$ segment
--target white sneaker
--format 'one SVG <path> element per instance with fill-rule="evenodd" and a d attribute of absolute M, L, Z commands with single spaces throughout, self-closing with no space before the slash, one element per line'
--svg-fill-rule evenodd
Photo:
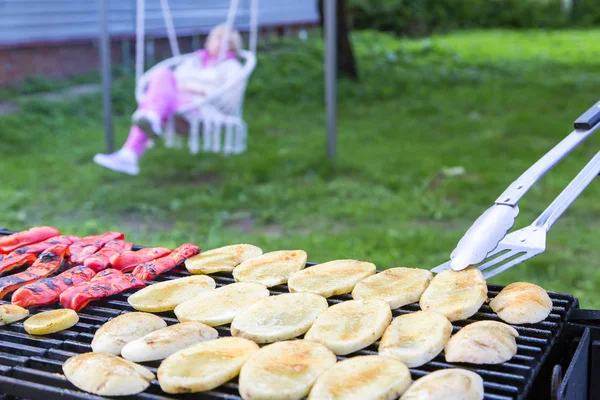
<path fill-rule="evenodd" d="M 96 164 L 114 171 L 125 173 L 131 175 L 138 175 L 139 171 L 138 158 L 131 150 L 123 148 L 117 152 L 109 154 L 96 154 L 93 159 Z"/>
<path fill-rule="evenodd" d="M 139 127 L 145 134 L 151 137 L 158 137 L 162 135 L 161 121 L 159 116 L 154 112 L 147 110 L 137 110 L 132 116 L 132 124 Z"/>

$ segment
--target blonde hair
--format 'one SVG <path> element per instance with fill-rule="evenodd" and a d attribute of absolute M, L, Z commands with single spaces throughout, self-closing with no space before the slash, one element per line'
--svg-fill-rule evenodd
<path fill-rule="evenodd" d="M 213 27 L 209 33 L 207 40 L 212 36 L 220 33 L 224 35 L 227 33 L 229 34 L 229 48 L 228 50 L 232 51 L 237 54 L 242 48 L 242 39 L 240 33 L 234 29 L 228 28 L 227 24 L 223 23 Z"/>

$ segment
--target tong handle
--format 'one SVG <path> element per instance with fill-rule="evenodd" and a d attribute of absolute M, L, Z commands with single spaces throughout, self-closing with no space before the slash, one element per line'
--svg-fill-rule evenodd
<path fill-rule="evenodd" d="M 534 222 L 532 226 L 543 228 L 548 231 L 552 226 L 569 207 L 596 177 L 600 172 L 600 152 L 598 152 L 548 207 Z"/>
<path fill-rule="evenodd" d="M 583 114 L 574 122 L 574 126 L 576 130 L 589 130 L 600 123 L 600 101 L 599 101 L 587 111 Z"/>
<path fill-rule="evenodd" d="M 496 204 L 502 204 L 511 206 L 515 206 L 518 202 L 533 185 L 568 154 L 592 134 L 596 130 L 600 127 L 600 100 L 574 122 L 576 129 L 536 162 L 505 190 L 500 197 L 496 200 Z"/>

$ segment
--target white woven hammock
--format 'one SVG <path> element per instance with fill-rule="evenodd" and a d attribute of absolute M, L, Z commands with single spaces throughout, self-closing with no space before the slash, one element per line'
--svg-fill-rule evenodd
<path fill-rule="evenodd" d="M 213 93 L 178 109 L 174 115 L 184 118 L 189 124 L 188 146 L 193 155 L 201 151 L 229 154 L 238 154 L 246 151 L 247 125 L 243 118 L 243 109 L 244 97 L 248 81 L 256 65 L 256 50 L 258 23 L 258 0 L 251 0 L 249 50 L 241 50 L 237 55 L 242 64 L 240 71 L 222 87 Z M 173 57 L 159 63 L 144 73 L 144 0 L 137 0 L 136 47 L 136 101 L 141 102 L 150 77 L 156 69 L 165 67 L 174 68 L 187 58 L 196 56 L 195 53 L 181 55 L 169 6 L 167 0 L 160 0 Z M 238 7 L 239 0 L 231 0 L 226 20 L 226 24 L 229 28 L 223 36 L 219 61 L 224 59 L 229 40 L 228 33 L 233 26 Z M 166 123 L 164 131 L 166 147 L 178 147 L 182 145 L 181 138 L 175 134 L 175 120 L 173 116 Z"/>

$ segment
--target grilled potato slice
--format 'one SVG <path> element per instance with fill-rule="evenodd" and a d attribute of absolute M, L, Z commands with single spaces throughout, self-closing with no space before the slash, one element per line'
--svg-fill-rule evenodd
<path fill-rule="evenodd" d="M 7 325 L 21 320 L 29 316 L 29 311 L 22 307 L 16 305 L 10 304 L 2 304 L 0 307 L 0 326 Z"/>
<path fill-rule="evenodd" d="M 57 309 L 55 310 L 45 311 L 34 315 L 27 319 L 23 324 L 25 331 L 33 335 L 45 335 L 65 330 L 77 324 L 79 318 L 76 312 L 70 309 Z"/>
<path fill-rule="evenodd" d="M 434 371 L 420 378 L 414 382 L 402 396 L 399 400 L 482 400 L 484 395 L 483 379 L 476 373 L 466 370 L 457 368 Z"/>
<path fill-rule="evenodd" d="M 185 265 L 188 271 L 193 274 L 209 274 L 219 272 L 232 272 L 235 267 L 241 263 L 247 260 L 258 257 L 263 253 L 262 248 L 248 244 L 236 244 L 222 247 L 203 252 L 186 260 Z"/>
<path fill-rule="evenodd" d="M 194 321 L 190 321 L 173 325 L 157 330 L 146 335 L 139 339 L 127 343 L 123 348 L 121 354 L 126 359 L 135 362 L 144 362 L 157 360 L 161 360 L 178 351 L 196 343 L 216 339 L 218 338 L 218 331 L 213 328 L 199 322 Z"/>
<path fill-rule="evenodd" d="M 345 301 L 332 306 L 318 317 L 306 334 L 304 339 L 321 343 L 338 355 L 345 355 L 357 351 L 370 345 L 380 338 L 390 323 L 392 315 L 389 305 L 383 300 L 355 300 Z"/>
<path fill-rule="evenodd" d="M 198 321 L 211 326 L 217 326 L 226 324 L 231 322 L 235 316 L 256 302 L 270 295 L 269 290 L 263 285 L 255 283 L 236 283 L 224 286 L 211 291 L 206 292 L 182 303 L 175 308 L 175 313 L 180 322 L 191 321 Z"/>
<path fill-rule="evenodd" d="M 546 291 L 541 287 L 530 283 L 522 282 L 518 282 L 507 285 L 490 303 L 490 307 L 504 321 L 511 324 L 532 324 L 540 322 L 546 319 L 552 310 L 552 301 Z"/>
<path fill-rule="evenodd" d="M 379 346 L 379 355 L 391 357 L 401 361 L 411 368 L 420 366 L 434 359 L 444 348 L 452 333 L 452 325 L 443 314 L 432 311 L 421 311 L 414 313 L 406 314 L 395 318 L 385 332 Z"/>
<path fill-rule="evenodd" d="M 231 325 L 231 332 L 233 336 L 243 337 L 259 343 L 267 343 L 294 338 L 306 332 L 312 325 L 316 318 L 328 308 L 327 300 L 322 297 L 312 293 L 285 293 L 260 300 L 234 318 Z"/>
<path fill-rule="evenodd" d="M 365 399 L 378 400 L 388 400 L 395 399 L 405 391 L 411 383 L 411 375 L 409 369 L 402 362 L 386 357 L 374 355 L 352 357 L 338 363 L 319 376 L 310 392 L 307 400 L 361 400 Z"/>
<path fill-rule="evenodd" d="M 148 312 L 161 312 L 173 310 L 178 305 L 184 301 L 188 300 L 203 292 L 214 289 L 216 286 L 214 279 L 203 275 L 198 276 L 191 276 L 167 281 L 150 285 L 129 296 L 128 301 L 131 306 L 137 310 Z"/>
<path fill-rule="evenodd" d="M 445 347 L 445 357 L 447 362 L 463 362 L 477 364 L 499 364 L 509 360 L 517 353 L 517 346 L 515 338 L 519 336 L 518 332 L 512 327 L 506 324 L 495 321 L 479 321 L 468 325 L 459 330 L 455 335 L 451 337 Z"/>
<path fill-rule="evenodd" d="M 376 273 L 376 266 L 372 263 L 353 260 L 336 260 L 317 265 L 295 273 L 289 278 L 288 285 L 290 292 L 310 292 L 318 294 L 326 298 L 335 295 L 350 293 L 358 282 Z"/>
<path fill-rule="evenodd" d="M 336 363 L 336 357 L 331 351 L 321 344 L 304 340 L 294 340 L 274 343 L 264 347 L 250 357 L 241 370 L 239 380 L 239 390 L 241 397 L 245 400 L 299 400 L 304 398 L 319 375 L 320 375 Z"/>
<path fill-rule="evenodd" d="M 128 343 L 159 329 L 165 328 L 167 326 L 166 322 L 159 317 L 152 314 L 141 312 L 132 312 L 126 314 L 120 315 L 106 323 L 97 330 L 91 343 L 92 350 L 95 352 L 101 352 L 116 355 L 121 354 L 122 348 Z"/>
<path fill-rule="evenodd" d="M 446 270 L 435 276 L 421 297 L 420 302 L 420 306 L 422 310 L 431 310 L 439 312 L 443 314 L 451 321 L 464 320 L 475 314 L 483 304 L 487 298 L 487 284 L 480 270 L 470 267 L 461 271 Z"/>
<path fill-rule="evenodd" d="M 70 358 L 65 361 L 62 368 L 67 379 L 78 388 L 84 391 L 98 395 L 105 396 L 118 396 L 133 395 L 142 392 L 149 387 L 151 380 L 155 379 L 154 373 L 142 366 L 113 355 L 104 353 L 83 353 Z"/>
<path fill-rule="evenodd" d="M 380 299 L 386 301 L 392 309 L 396 309 L 408 304 L 418 302 L 420 298 L 434 276 L 430 271 L 416 268 L 411 268 L 399 267 L 388 269 L 375 275 L 370 276 L 357 283 L 352 293 L 352 297 L 359 300 L 374 299 Z"/>
<path fill-rule="evenodd" d="M 191 393 L 211 390 L 237 376 L 242 366 L 251 355 L 259 350 L 258 344 L 243 338 L 226 337 L 211 341 L 198 343 L 188 347 L 173 354 L 163 361 L 158 369 L 158 380 L 163 391 L 170 393 Z"/>
<path fill-rule="evenodd" d="M 291 274 L 304 268 L 307 260 L 307 253 L 301 250 L 295 250 L 291 251 L 285 250 L 280 251 L 274 251 L 252 259 L 244 261 L 233 270 L 233 276 L 236 282 L 246 282 L 259 283 L 269 287 L 279 285 L 287 282 Z"/>

